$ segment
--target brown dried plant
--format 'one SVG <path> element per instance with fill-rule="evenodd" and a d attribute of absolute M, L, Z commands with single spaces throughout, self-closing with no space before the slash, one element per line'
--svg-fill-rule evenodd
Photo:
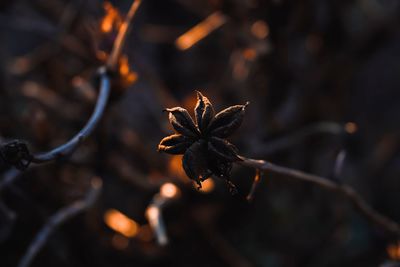
<path fill-rule="evenodd" d="M 229 107 L 216 114 L 212 105 L 208 98 L 197 91 L 197 103 L 194 110 L 195 118 L 195 123 L 187 110 L 181 107 L 177 107 L 165 109 L 169 114 L 169 120 L 176 132 L 175 134 L 165 137 L 158 146 L 158 151 L 162 151 L 171 154 L 183 154 L 182 163 L 184 169 L 188 177 L 196 182 L 201 189 L 201 182 L 207 179 L 213 175 L 224 179 L 233 193 L 236 189 L 230 180 L 230 173 L 233 162 L 241 160 L 236 147 L 225 139 L 233 133 L 241 124 L 243 120 L 247 103 L 244 105 L 237 105 Z"/>

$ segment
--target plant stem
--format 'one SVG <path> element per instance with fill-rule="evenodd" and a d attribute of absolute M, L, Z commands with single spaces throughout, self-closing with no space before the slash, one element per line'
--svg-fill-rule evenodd
<path fill-rule="evenodd" d="M 141 0 L 134 0 L 129 10 L 128 14 L 127 14 L 123 23 L 120 27 L 119 31 L 114 43 L 113 48 L 109 57 L 106 65 L 108 70 L 113 71 L 115 71 L 115 69 L 118 64 L 119 58 L 122 52 L 122 49 L 124 45 L 126 38 L 128 32 L 130 28 L 132 20 L 135 14 L 141 3 Z"/>
<path fill-rule="evenodd" d="M 94 111 L 92 115 L 86 124 L 74 137 L 64 144 L 48 152 L 37 154 L 33 156 L 32 162 L 37 163 L 42 163 L 58 159 L 64 157 L 73 153 L 78 146 L 92 133 L 102 117 L 107 104 L 109 98 L 111 85 L 110 84 L 110 79 L 105 68 L 102 68 L 100 74 L 101 83 L 100 87 L 100 91 Z"/>
<path fill-rule="evenodd" d="M 312 183 L 318 186 L 339 194 L 345 196 L 364 217 L 369 221 L 392 235 L 400 238 L 400 225 L 394 221 L 378 212 L 373 208 L 363 199 L 361 195 L 348 185 L 336 183 L 326 178 L 297 170 L 281 166 L 262 160 L 249 159 L 241 156 L 242 161 L 237 162 L 241 165 L 265 172 L 270 172 L 305 181 Z"/>
<path fill-rule="evenodd" d="M 89 208 L 94 204 L 98 197 L 101 191 L 102 186 L 102 182 L 100 178 L 94 177 L 91 182 L 91 186 L 85 198 L 77 201 L 59 210 L 59 211 L 49 218 L 47 222 L 37 234 L 24 255 L 17 266 L 22 267 L 27 267 L 31 264 L 35 257 L 46 243 L 50 236 L 61 224 L 80 213 Z"/>

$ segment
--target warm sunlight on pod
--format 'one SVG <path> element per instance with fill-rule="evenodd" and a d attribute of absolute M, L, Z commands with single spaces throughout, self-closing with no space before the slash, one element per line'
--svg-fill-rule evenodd
<path fill-rule="evenodd" d="M 177 186 L 171 183 L 166 183 L 161 186 L 160 191 L 161 196 L 168 198 L 172 198 L 176 197 L 179 193 L 179 190 Z"/>
<path fill-rule="evenodd" d="M 175 43 L 178 49 L 182 50 L 186 50 L 188 49 L 204 38 L 208 35 L 213 31 L 222 26 L 226 21 L 226 17 L 222 13 L 218 12 L 214 12 L 204 20 L 179 37 Z"/>
<path fill-rule="evenodd" d="M 109 227 L 115 231 L 125 236 L 126 237 L 133 237 L 137 234 L 138 230 L 138 224 L 134 221 L 123 214 L 117 210 L 113 209 L 111 209 L 106 211 L 104 215 L 104 220 L 108 227 Z"/>
<path fill-rule="evenodd" d="M 258 20 L 252 24 L 251 29 L 252 34 L 259 39 L 265 39 L 269 34 L 269 27 L 267 23 L 261 20 Z"/>

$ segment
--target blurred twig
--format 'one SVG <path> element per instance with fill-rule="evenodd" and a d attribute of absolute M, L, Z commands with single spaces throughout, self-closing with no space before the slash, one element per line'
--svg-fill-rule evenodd
<path fill-rule="evenodd" d="M 164 203 L 154 202 L 148 206 L 145 214 L 150 225 L 154 232 L 157 242 L 160 246 L 164 246 L 168 244 L 169 242 L 168 236 L 166 232 L 166 228 L 162 213 L 162 208 L 163 204 Z"/>
<path fill-rule="evenodd" d="M 100 68 L 100 75 L 101 79 L 100 92 L 97 101 L 95 109 L 92 115 L 89 120 L 83 128 L 71 139 L 66 143 L 48 152 L 35 155 L 32 162 L 37 163 L 41 163 L 46 162 L 60 158 L 69 155 L 93 132 L 99 121 L 102 117 L 107 104 L 110 93 L 110 79 L 105 68 Z"/>
<path fill-rule="evenodd" d="M 105 67 L 100 68 L 100 90 L 95 109 L 91 117 L 82 130 L 66 143 L 48 152 L 40 154 L 34 156 L 33 162 L 40 163 L 51 161 L 68 155 L 72 153 L 94 130 L 102 116 L 106 107 L 110 93 L 110 79 L 108 71 L 113 71 L 117 66 L 128 31 L 132 20 L 142 0 L 137 0 L 133 2 L 128 14 L 127 15 L 124 22 L 120 28 L 110 56 Z"/>
<path fill-rule="evenodd" d="M 126 38 L 128 31 L 129 31 L 132 20 L 141 2 L 141 0 L 135 0 L 132 4 L 128 13 L 123 23 L 120 27 L 118 34 L 114 43 L 113 48 L 106 64 L 107 68 L 112 71 L 115 70 L 116 67 L 118 63 Z"/>
<path fill-rule="evenodd" d="M 180 197 L 180 192 L 177 186 L 171 183 L 164 183 L 160 188 L 159 193 L 155 194 L 150 204 L 147 208 L 145 214 L 150 225 L 154 232 L 157 242 L 160 246 L 164 246 L 169 243 L 168 234 L 167 236 L 166 228 L 162 213 L 165 206 L 169 204 L 171 201 L 175 200 Z"/>
<path fill-rule="evenodd" d="M 252 186 L 248 195 L 246 198 L 248 202 L 251 202 L 253 200 L 255 192 L 258 186 L 261 181 L 261 178 L 262 174 L 259 169 L 256 169 L 256 174 L 254 178 Z"/>
<path fill-rule="evenodd" d="M 347 154 L 345 150 L 343 148 L 338 154 L 336 158 L 334 167 L 333 176 L 337 181 L 340 181 L 340 175 L 343 169 L 344 163 L 346 158 L 346 154 Z"/>
<path fill-rule="evenodd" d="M 100 193 L 102 186 L 102 182 L 100 178 L 94 177 L 91 182 L 91 187 L 85 198 L 77 201 L 68 206 L 64 207 L 55 214 L 49 218 L 47 222 L 35 237 L 28 249 L 20 261 L 18 265 L 20 267 L 28 267 L 32 262 L 32 261 L 45 244 L 48 239 L 52 233 L 56 230 L 56 228 L 66 221 L 75 216 L 81 212 L 89 208 L 94 204 Z"/>
<path fill-rule="evenodd" d="M 372 208 L 350 185 L 338 184 L 326 178 L 297 170 L 281 166 L 262 160 L 258 160 L 240 157 L 242 161 L 237 162 L 244 166 L 250 167 L 265 172 L 270 172 L 309 182 L 326 189 L 343 195 L 352 202 L 356 209 L 362 214 L 371 222 L 387 232 L 396 236 L 400 236 L 400 225 L 380 213 Z"/>

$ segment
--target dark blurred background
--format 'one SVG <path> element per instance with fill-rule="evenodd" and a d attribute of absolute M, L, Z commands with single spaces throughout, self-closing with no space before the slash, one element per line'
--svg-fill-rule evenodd
<path fill-rule="evenodd" d="M 134 20 L 125 48 L 125 75 L 130 65 L 128 81 L 114 90 L 112 100 L 95 134 L 69 159 L 30 169 L 0 192 L 0 266 L 16 266 L 36 234 L 51 215 L 64 206 L 84 197 L 89 179 L 98 175 L 103 181 L 103 191 L 95 205 L 85 212 L 64 223 L 50 238 L 31 266 L 257 266 L 280 267 L 303 266 L 398 266 L 393 262 L 400 259 L 400 244 L 370 223 L 343 198 L 310 184 L 281 176 L 266 173 L 250 204 L 246 200 L 255 171 L 237 165 L 231 174 L 240 193 L 232 197 L 222 180 L 210 180 L 198 191 L 182 171 L 179 157 L 156 153 L 156 147 L 161 138 L 172 132 L 163 108 L 179 105 L 192 111 L 196 100 L 195 90 L 200 90 L 214 103 L 216 110 L 250 101 L 244 124 L 231 139 L 245 156 L 267 160 L 352 185 L 377 211 L 400 223 L 400 2 L 396 0 L 329 1 L 325 0 L 163 0 L 144 0 Z M 83 126 L 92 111 L 97 90 L 95 71 L 103 63 L 115 37 L 118 14 L 110 15 L 111 6 L 100 1 L 85 0 L 17 0 L 0 2 L 0 138 L 2 142 L 15 139 L 27 140 L 32 151 L 44 151 L 63 143 Z M 164 182 L 173 182 L 181 193 L 162 210 L 170 243 L 159 247 L 145 216 L 146 209 Z M 118 220 L 136 226 L 130 233 L 112 230 L 112 214 Z M 129 10 L 130 0 L 111 1 L 122 17 Z"/>

